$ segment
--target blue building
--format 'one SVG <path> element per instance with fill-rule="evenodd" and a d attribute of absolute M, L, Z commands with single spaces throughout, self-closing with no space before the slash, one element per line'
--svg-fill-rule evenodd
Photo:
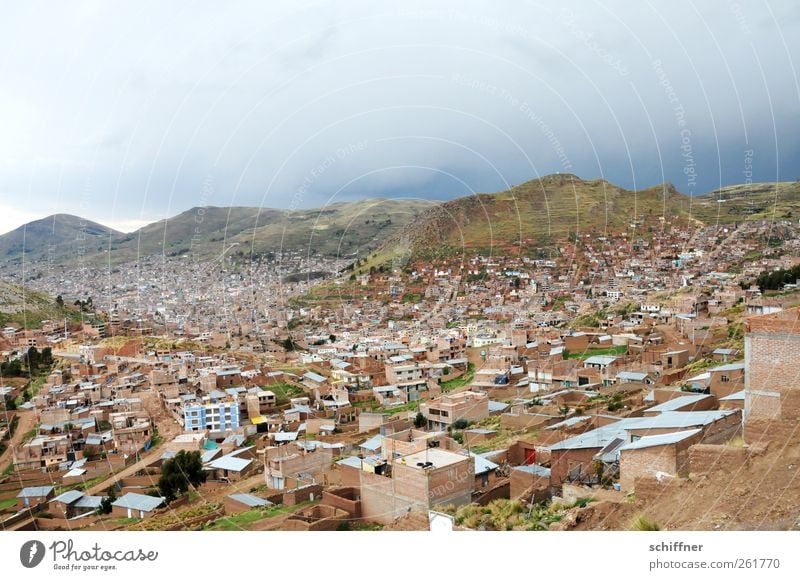
<path fill-rule="evenodd" d="M 189 404 L 184 406 L 184 426 L 186 431 L 219 431 L 234 430 L 238 428 L 240 423 L 239 410 L 238 402 L 215 402 L 206 404 Z"/>

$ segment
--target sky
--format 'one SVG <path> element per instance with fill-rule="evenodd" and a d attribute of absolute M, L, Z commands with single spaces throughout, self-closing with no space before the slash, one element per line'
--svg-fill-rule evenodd
<path fill-rule="evenodd" d="M 793 0 L 602 1 L 565 2 L 381 1 L 157 2 L 0 2 L 0 233 L 53 213 L 71 213 L 126 231 L 197 206 L 316 207 L 368 197 L 444 199 L 499 190 L 549 173 L 572 173 L 586 179 L 603 178 L 632 190 L 670 181 L 683 193 L 700 194 L 728 184 L 800 179 L 800 83 L 793 55 L 800 55 L 800 5 Z"/>

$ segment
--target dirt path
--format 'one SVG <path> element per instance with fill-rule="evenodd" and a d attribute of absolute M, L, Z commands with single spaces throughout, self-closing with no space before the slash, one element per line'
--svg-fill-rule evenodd
<path fill-rule="evenodd" d="M 16 416 L 20 418 L 13 436 L 6 444 L 7 448 L 0 458 L 0 474 L 4 471 L 13 460 L 13 448 L 17 447 L 22 441 L 23 437 L 37 425 L 36 414 L 32 411 L 18 411 Z"/>

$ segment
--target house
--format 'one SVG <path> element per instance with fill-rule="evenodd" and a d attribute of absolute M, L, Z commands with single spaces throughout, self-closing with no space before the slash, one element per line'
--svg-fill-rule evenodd
<path fill-rule="evenodd" d="M 689 351 L 685 349 L 683 350 L 678 350 L 668 351 L 660 354 L 659 361 L 663 369 L 678 369 L 687 365 L 689 361 Z"/>
<path fill-rule="evenodd" d="M 489 396 L 483 392 L 464 391 L 459 393 L 447 394 L 422 404 L 420 410 L 427 421 L 427 428 L 433 430 L 445 430 L 459 421 L 476 422 L 489 416 Z"/>
<path fill-rule="evenodd" d="M 229 481 L 238 481 L 247 475 L 256 464 L 252 456 L 255 450 L 255 446 L 249 446 L 224 455 L 207 463 L 203 468 L 209 472 L 209 477 L 214 480 Z"/>
<path fill-rule="evenodd" d="M 333 456 L 332 448 L 321 445 L 315 445 L 311 448 L 299 446 L 296 442 L 278 447 L 268 448 L 264 455 L 265 467 L 264 471 L 265 483 L 273 489 L 289 489 L 299 487 L 324 478 L 324 473 L 330 470 Z"/>
<path fill-rule="evenodd" d="M 193 404 L 185 405 L 183 413 L 184 419 L 184 427 L 186 432 L 207 431 L 212 431 L 217 432 L 237 429 L 240 423 L 239 418 L 239 404 L 236 402 L 213 402 L 205 404 Z"/>
<path fill-rule="evenodd" d="M 526 499 L 530 498 L 535 502 L 544 501 L 549 494 L 548 489 L 550 485 L 551 469 L 535 464 L 517 466 L 511 469 L 510 480 L 510 499 Z"/>
<path fill-rule="evenodd" d="M 741 362 L 739 363 L 730 363 L 709 369 L 709 377 L 708 386 L 711 394 L 718 398 L 722 398 L 744 389 L 745 379 L 745 364 Z"/>
<path fill-rule="evenodd" d="M 54 512 L 66 519 L 70 519 L 81 515 L 93 513 L 100 507 L 103 498 L 99 496 L 90 496 L 79 490 L 69 490 L 50 500 Z"/>
<path fill-rule="evenodd" d="M 701 441 L 709 443 L 719 443 L 729 440 L 741 431 L 741 413 L 735 410 L 690 411 L 689 412 L 667 411 L 653 416 L 624 418 L 558 442 L 549 447 L 551 455 L 551 485 L 558 485 L 565 481 L 590 481 L 597 476 L 593 464 L 595 459 L 600 458 L 607 463 L 614 462 L 618 457 L 620 447 L 624 444 L 633 442 L 645 436 L 677 432 L 697 428 L 701 429 Z"/>
<path fill-rule="evenodd" d="M 396 460 L 389 465 L 373 471 L 363 469 L 359 472 L 360 482 L 362 518 L 382 523 L 389 523 L 413 510 L 427 511 L 436 505 L 464 505 L 471 502 L 475 481 L 475 460 L 471 457 L 438 448 L 429 448 Z"/>
<path fill-rule="evenodd" d="M 46 502 L 53 498 L 55 489 L 54 486 L 35 486 L 33 487 L 24 487 L 17 495 L 17 509 L 20 510 L 29 507 L 33 507 Z"/>
<path fill-rule="evenodd" d="M 688 394 L 675 397 L 649 408 L 643 411 L 644 416 L 650 416 L 671 411 L 699 411 L 710 410 L 716 408 L 717 404 L 715 397 L 705 394 Z"/>
<path fill-rule="evenodd" d="M 718 361 L 724 362 L 728 362 L 736 358 L 739 353 L 739 349 L 718 348 L 711 352 L 713 360 Z"/>
<path fill-rule="evenodd" d="M 157 508 L 164 504 L 165 498 L 130 492 L 122 496 L 112 503 L 112 515 L 119 517 L 145 519 L 152 516 Z"/>
<path fill-rule="evenodd" d="M 646 476 L 655 476 L 659 474 L 665 474 L 673 476 L 687 476 L 689 471 L 689 447 L 702 440 L 702 429 L 698 428 L 670 433 L 642 437 L 637 440 L 621 446 L 619 452 L 620 486 L 622 491 L 630 491 L 634 489 L 635 478 Z"/>

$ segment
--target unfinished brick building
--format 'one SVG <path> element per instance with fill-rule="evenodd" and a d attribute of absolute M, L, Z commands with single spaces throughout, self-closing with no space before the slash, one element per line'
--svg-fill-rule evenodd
<path fill-rule="evenodd" d="M 744 437 L 750 444 L 769 441 L 784 442 L 791 440 L 796 434 L 800 419 L 800 307 L 748 319 L 745 340 L 745 362 L 747 370 L 745 380 Z"/>

